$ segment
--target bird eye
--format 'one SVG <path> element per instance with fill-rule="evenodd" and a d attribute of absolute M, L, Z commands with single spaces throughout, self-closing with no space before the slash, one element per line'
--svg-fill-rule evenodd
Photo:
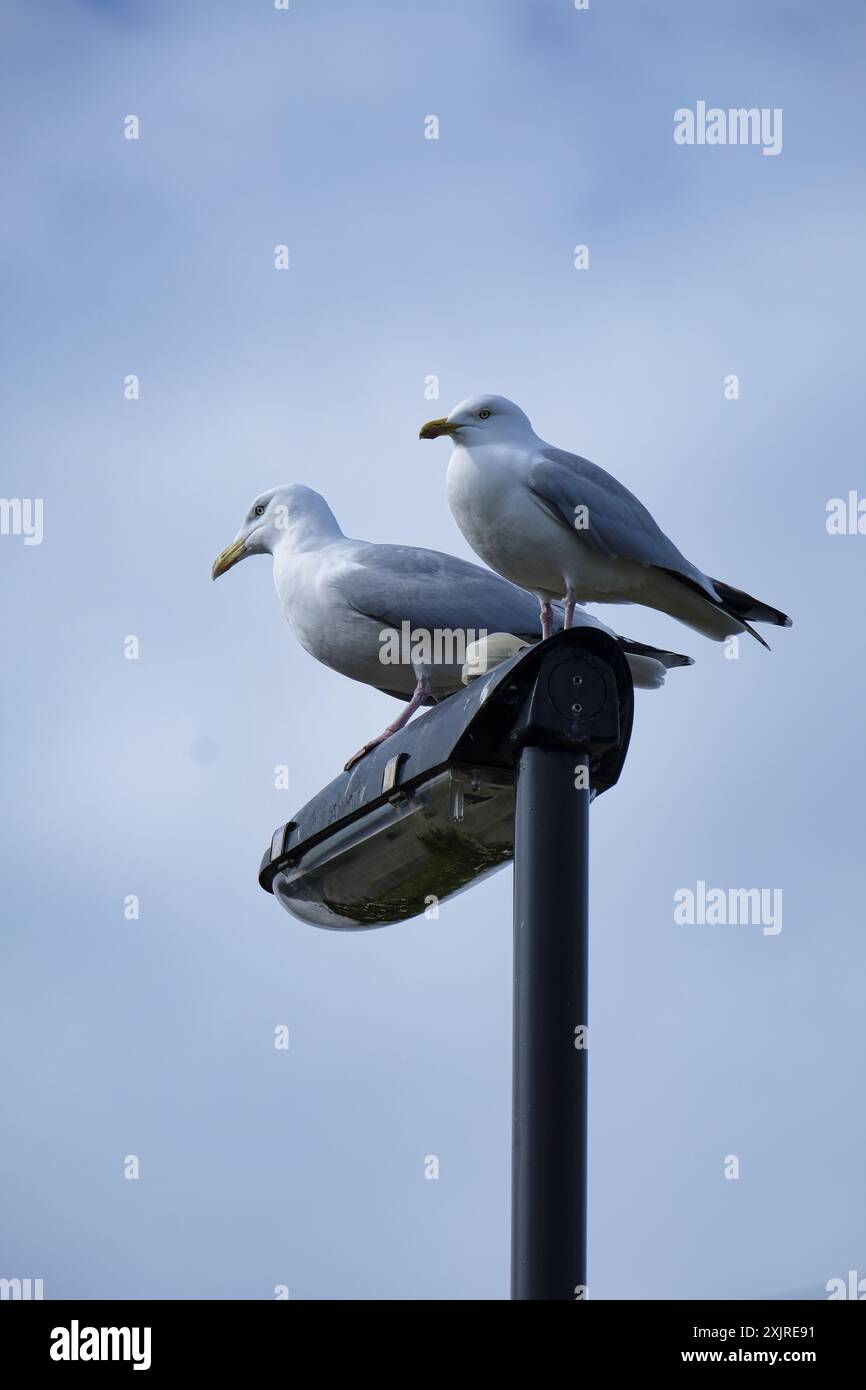
<path fill-rule="evenodd" d="M 260 504 L 255 507 L 254 512 L 256 516 L 260 516 L 264 514 L 265 510 L 265 506 Z"/>
<path fill-rule="evenodd" d="M 491 415 L 491 411 L 488 409 L 483 409 L 478 412 L 478 418 L 484 420 L 488 419 Z"/>

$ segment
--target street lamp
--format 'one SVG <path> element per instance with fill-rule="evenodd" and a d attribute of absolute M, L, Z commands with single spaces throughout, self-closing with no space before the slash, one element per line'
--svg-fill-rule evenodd
<path fill-rule="evenodd" d="M 633 719 L 633 687 L 626 660 L 615 640 L 602 631 L 580 626 L 523 650 L 396 733 L 328 785 L 275 834 L 261 864 L 259 881 L 292 915 L 319 926 L 350 931 L 396 923 L 418 915 L 514 860 L 514 1003 L 512 1215 L 512 1299 L 560 1300 L 586 1296 L 587 943 L 588 820 L 590 800 L 616 783 L 625 760 Z"/>

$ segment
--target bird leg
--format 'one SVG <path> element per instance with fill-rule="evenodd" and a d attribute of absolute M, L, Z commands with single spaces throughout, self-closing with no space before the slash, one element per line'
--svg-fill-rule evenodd
<path fill-rule="evenodd" d="M 344 770 L 348 771 L 360 760 L 389 737 L 404 727 L 418 708 L 431 694 L 429 679 L 427 672 L 417 673 L 417 683 L 412 696 L 399 716 L 378 736 L 368 742 L 346 762 Z"/>
<path fill-rule="evenodd" d="M 542 631 L 542 640 L 545 640 L 551 636 L 552 630 L 552 607 L 549 600 L 542 600 L 540 606 L 540 611 Z"/>
<path fill-rule="evenodd" d="M 574 588 L 569 586 L 566 591 L 564 606 L 564 618 L 563 629 L 568 630 L 572 627 L 575 604 L 575 592 Z"/>

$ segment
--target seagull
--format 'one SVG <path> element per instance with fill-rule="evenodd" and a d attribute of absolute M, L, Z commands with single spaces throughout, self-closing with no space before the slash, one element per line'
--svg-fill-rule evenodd
<path fill-rule="evenodd" d="M 791 621 L 784 613 L 723 582 L 709 577 L 684 557 L 636 497 L 608 473 L 590 461 L 550 445 L 536 435 L 526 414 L 514 403 L 499 395 L 482 395 L 460 403 L 447 417 L 431 420 L 419 431 L 422 439 L 451 436 L 454 446 L 447 473 L 447 499 L 458 526 L 475 553 L 497 573 L 535 594 L 540 604 L 543 636 L 552 632 L 551 600 L 564 598 L 565 628 L 572 624 L 575 602 L 638 603 L 663 611 L 716 641 L 747 631 L 765 647 L 769 646 L 751 625 L 754 621 L 790 627 Z"/>
<path fill-rule="evenodd" d="M 419 706 L 433 704 L 460 689 L 463 660 L 459 644 L 487 631 L 509 634 L 532 643 L 541 637 L 538 609 L 530 594 L 475 564 L 435 551 L 407 546 L 371 543 L 346 537 L 323 496 L 303 484 L 285 484 L 261 494 L 250 507 L 234 541 L 222 551 L 211 568 L 214 580 L 251 554 L 271 554 L 275 586 L 287 620 L 301 646 L 317 660 L 341 674 L 407 702 L 399 717 L 347 761 L 346 770 L 407 723 Z M 636 686 L 658 689 L 668 668 L 691 664 L 693 659 L 618 637 Z M 595 618 L 581 613 L 578 622 L 617 636 Z M 557 605 L 552 621 L 561 626 L 562 615 Z M 399 641 L 406 632 L 412 641 Z"/>

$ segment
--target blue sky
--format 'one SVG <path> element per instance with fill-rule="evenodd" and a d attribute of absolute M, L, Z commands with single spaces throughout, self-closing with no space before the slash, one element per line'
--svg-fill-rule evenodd
<path fill-rule="evenodd" d="M 442 909 L 441 918 L 351 937 L 294 923 L 256 885 L 257 862 L 271 835 L 397 707 L 315 664 L 291 639 L 262 558 L 211 585 L 210 566 L 258 492 L 286 480 L 322 490 L 348 534 L 469 553 L 444 503 L 446 448 L 417 442 L 421 421 L 482 390 L 516 398 L 544 437 L 593 458 L 631 486 L 695 563 L 793 614 L 795 627 L 726 661 L 722 648 L 646 609 L 595 610 L 622 631 L 696 656 L 661 692 L 642 692 L 624 778 L 592 812 L 591 1297 L 752 1297 L 814 1287 L 866 1265 L 862 1172 L 862 857 L 864 536 L 827 536 L 827 499 L 863 491 L 862 7 L 855 3 L 593 3 L 585 14 L 565 0 L 406 3 L 293 0 L 287 14 L 267 3 L 19 3 L 3 20 L 3 495 L 45 499 L 43 545 L 3 535 L 3 875 L 0 1277 L 43 1277 L 46 1297 L 269 1297 L 284 1283 L 293 1298 L 493 1299 L 507 1296 L 510 1093 L 510 870 Z M 783 109 L 783 153 L 674 145 L 673 112 L 698 102 Z M 784 930 L 675 926 L 673 893 L 697 883 L 783 889 Z M 441 410 L 423 397 L 428 374 L 441 378 Z M 575 244 L 590 245 L 590 271 L 573 270 Z M 291 270 L 273 270 L 277 243 L 290 246 Z M 122 138 L 126 114 L 140 116 L 140 141 Z M 140 921 L 123 920 L 126 895 L 140 895 Z M 140 1156 L 140 1181 L 123 1179 L 126 1154 Z M 289 1025 L 290 1052 L 273 1049 L 276 1025 Z M 140 400 L 123 399 L 127 373 L 140 376 Z M 275 764 L 290 767 L 289 791 L 274 790 Z M 140 661 L 123 660 L 126 635 L 139 636 Z M 424 1180 L 425 1155 L 439 1156 L 440 1180 Z M 740 377 L 740 400 L 723 399 L 727 374 Z M 740 1180 L 723 1179 L 727 1154 L 740 1157 Z M 427 114 L 440 117 L 439 141 L 422 137 Z"/>

